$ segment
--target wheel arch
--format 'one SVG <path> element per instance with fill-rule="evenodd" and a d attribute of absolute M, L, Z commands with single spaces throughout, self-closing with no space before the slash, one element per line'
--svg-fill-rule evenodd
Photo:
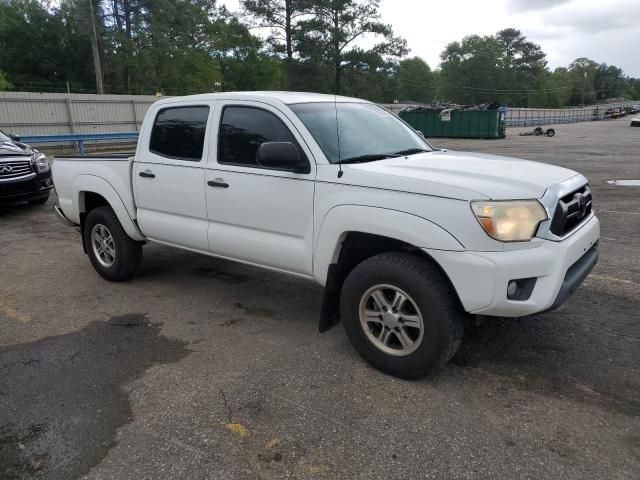
<path fill-rule="evenodd" d="M 84 222 L 89 212 L 95 208 L 102 206 L 108 206 L 112 208 L 126 233 L 134 240 L 140 241 L 144 241 L 145 237 L 140 231 L 125 206 L 124 202 L 115 189 L 105 180 L 99 177 L 91 175 L 81 175 L 74 178 L 73 186 L 73 194 L 78 206 L 79 220 L 83 232 L 84 230 Z"/>
<path fill-rule="evenodd" d="M 325 288 L 319 327 L 320 332 L 326 331 L 340 321 L 339 306 L 340 294 L 345 278 L 354 267 L 363 261 L 377 254 L 394 251 L 405 251 L 410 252 L 434 265 L 449 282 L 457 296 L 457 291 L 443 268 L 424 248 L 461 251 L 465 248 L 455 237 L 439 226 L 423 218 L 408 213 L 374 207 L 352 206 L 334 208 L 325 218 L 318 236 L 314 266 L 314 272 L 317 279 Z"/>

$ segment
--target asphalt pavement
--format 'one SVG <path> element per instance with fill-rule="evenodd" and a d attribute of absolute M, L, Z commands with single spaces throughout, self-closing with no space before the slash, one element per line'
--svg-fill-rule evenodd
<path fill-rule="evenodd" d="M 594 194 L 594 205 L 602 226 L 599 264 L 575 295 L 557 311 L 516 320 L 491 320 L 467 331 L 459 354 L 439 374 L 417 381 L 401 381 L 371 369 L 352 349 L 341 326 L 321 335 L 317 328 L 322 291 L 312 283 L 266 271 L 154 245 L 145 246 L 142 272 L 134 281 L 118 284 L 106 282 L 95 273 L 83 252 L 78 233 L 56 222 L 49 205 L 0 208 L 0 479 L 30 479 L 424 479 L 504 478 L 625 479 L 640 478 L 640 187 L 609 185 L 608 180 L 640 178 L 640 128 L 630 128 L 627 119 L 568 125 L 557 125 L 555 138 L 517 136 L 522 129 L 510 129 L 506 140 L 433 140 L 437 146 L 515 156 L 569 167 L 588 175 Z"/>

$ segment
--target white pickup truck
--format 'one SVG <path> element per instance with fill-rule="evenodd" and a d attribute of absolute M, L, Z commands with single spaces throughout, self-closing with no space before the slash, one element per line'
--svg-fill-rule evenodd
<path fill-rule="evenodd" d="M 400 377 L 415 378 L 438 369 L 453 356 L 461 342 L 465 320 L 475 315 L 517 317 L 556 308 L 572 294 L 594 266 L 598 256 L 599 223 L 592 210 L 592 195 L 585 176 L 564 168 L 517 159 L 436 149 L 404 122 L 375 104 L 351 98 L 292 92 L 216 93 L 163 99 L 150 106 L 141 129 L 135 156 L 82 156 L 56 157 L 52 173 L 59 203 L 53 208 L 63 222 L 80 227 L 84 248 L 97 272 L 111 282 L 132 279 L 141 262 L 143 244 L 154 242 L 282 272 L 316 282 L 325 287 L 319 330 L 325 331 L 341 320 L 355 349 L 376 368 Z"/>

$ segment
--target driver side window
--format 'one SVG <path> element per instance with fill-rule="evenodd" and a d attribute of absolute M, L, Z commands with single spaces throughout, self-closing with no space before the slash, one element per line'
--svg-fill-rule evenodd
<path fill-rule="evenodd" d="M 293 135 L 283 122 L 275 115 L 265 110 L 257 108 L 240 106 L 229 106 L 224 108 L 221 120 L 218 149 L 218 163 L 223 164 L 238 165 L 252 167 L 257 167 L 256 154 L 261 144 L 267 142 L 292 142 L 298 149 L 302 158 L 306 156 L 298 144 Z"/>

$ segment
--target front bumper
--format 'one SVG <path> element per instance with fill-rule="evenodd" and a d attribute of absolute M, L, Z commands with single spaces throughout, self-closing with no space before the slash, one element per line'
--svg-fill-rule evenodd
<path fill-rule="evenodd" d="M 575 231 L 567 238 L 559 242 L 542 240 L 534 248 L 499 252 L 458 252 L 426 250 L 442 267 L 449 277 L 465 309 L 468 313 L 492 316 L 517 317 L 537 313 L 560 306 L 578 287 L 586 277 L 597 261 L 598 255 L 597 245 L 600 234 L 599 220 L 593 215 L 592 218 Z M 528 299 L 524 300 L 511 300 L 507 298 L 507 286 L 511 280 L 535 278 L 535 284 Z"/>
<path fill-rule="evenodd" d="M 53 185 L 51 171 L 44 173 L 32 174 L 33 176 L 27 179 L 21 179 L 4 181 L 0 181 L 0 204 L 8 204 L 40 199 L 49 195 Z"/>

